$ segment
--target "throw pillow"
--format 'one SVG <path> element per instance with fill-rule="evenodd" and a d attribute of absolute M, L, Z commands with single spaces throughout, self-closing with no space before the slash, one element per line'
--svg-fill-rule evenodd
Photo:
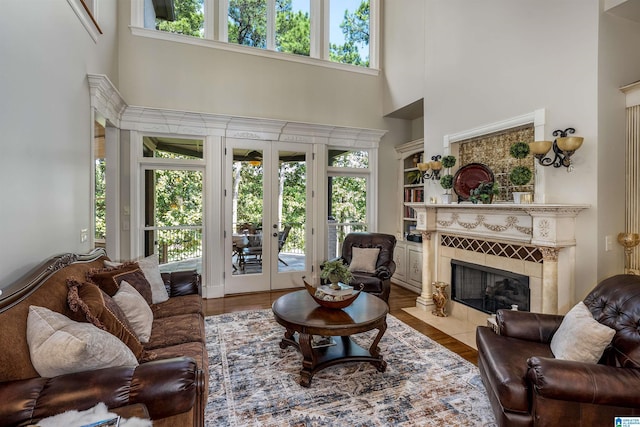
<path fill-rule="evenodd" d="M 374 273 L 376 270 L 376 266 L 380 248 L 362 248 L 353 246 L 352 249 L 352 258 L 351 262 L 349 266 L 349 270 L 353 272 L 354 271 L 370 273 Z"/>
<path fill-rule="evenodd" d="M 110 296 L 93 284 L 87 283 L 82 283 L 72 279 L 67 279 L 68 290 L 68 294 L 67 298 L 69 307 L 74 314 L 70 317 L 76 321 L 88 321 L 97 327 L 110 333 L 119 339 L 129 347 L 138 360 L 142 359 L 144 355 L 144 350 L 141 344 L 123 312 Z"/>
<path fill-rule="evenodd" d="M 151 286 L 144 275 L 137 263 L 128 262 L 116 267 L 100 269 L 92 269 L 87 274 L 88 281 L 97 285 L 111 297 L 118 291 L 121 281 L 125 280 L 138 291 L 149 305 L 152 304 L 152 297 Z"/>
<path fill-rule="evenodd" d="M 141 343 L 147 343 L 150 337 L 153 323 L 153 315 L 152 310 L 138 291 L 125 281 L 122 281 L 118 291 L 112 298 L 122 310 L 127 319 Z"/>
<path fill-rule="evenodd" d="M 552 338 L 550 346 L 555 358 L 560 359 L 593 363 L 597 363 L 602 355 L 605 349 L 610 343 L 616 332 L 614 329 L 600 323 L 594 319 L 592 314 L 583 302 L 581 301 L 567 313 L 558 329 Z"/>
<path fill-rule="evenodd" d="M 169 296 L 159 269 L 159 259 L 157 254 L 154 254 L 137 261 L 137 263 L 151 287 L 152 303 L 157 304 L 168 300 Z M 104 260 L 105 267 L 117 267 L 124 264 L 120 263 Z"/>
<path fill-rule="evenodd" d="M 113 335 L 96 327 L 89 323 L 76 322 L 61 314 L 40 306 L 30 306 L 27 321 L 27 341 L 33 366 L 42 377 L 51 377 L 71 373 L 110 367 L 127 366 L 137 366 L 138 362 L 131 350 Z"/>
<path fill-rule="evenodd" d="M 100 422 L 118 417 L 116 413 L 110 412 L 105 404 L 101 402 L 92 408 L 83 411 L 73 410 L 68 411 L 40 420 L 36 426 L 41 427 L 80 426 L 104 425 Z M 151 427 L 152 423 L 150 420 L 133 417 L 128 419 L 120 418 L 117 425 L 120 427 Z"/>

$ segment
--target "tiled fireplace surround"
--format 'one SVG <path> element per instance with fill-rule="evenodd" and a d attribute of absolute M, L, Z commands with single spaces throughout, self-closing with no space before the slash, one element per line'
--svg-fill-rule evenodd
<path fill-rule="evenodd" d="M 466 324 L 468 329 L 475 329 L 475 325 L 486 324 L 488 315 L 465 305 L 449 300 L 447 308 L 450 317 L 437 319 L 433 316 L 432 283 L 438 281 L 451 284 L 451 260 L 455 259 L 529 276 L 531 312 L 554 313 L 563 312 L 570 307 L 573 293 L 575 241 L 575 218 L 587 205 L 543 204 L 515 204 L 509 203 L 484 205 L 462 204 L 432 204 L 418 203 L 409 205 L 417 211 L 417 229 L 421 231 L 423 238 L 422 294 L 417 298 L 416 307 L 418 316 L 449 334 L 448 327 L 458 330 Z M 471 345 L 473 330 L 466 330 L 467 339 L 460 339 Z"/>

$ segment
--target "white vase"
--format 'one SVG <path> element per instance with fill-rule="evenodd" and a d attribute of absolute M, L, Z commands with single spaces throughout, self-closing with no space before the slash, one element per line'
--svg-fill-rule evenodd
<path fill-rule="evenodd" d="M 514 203 L 517 204 L 523 204 L 532 203 L 532 193 L 530 192 L 512 192 L 513 196 Z"/>
<path fill-rule="evenodd" d="M 450 204 L 452 201 L 452 195 L 450 194 L 443 194 L 441 198 L 442 205 L 443 204 Z"/>

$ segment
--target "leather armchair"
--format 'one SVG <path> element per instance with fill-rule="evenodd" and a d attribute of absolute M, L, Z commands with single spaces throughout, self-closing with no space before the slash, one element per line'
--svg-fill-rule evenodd
<path fill-rule="evenodd" d="M 396 239 L 393 235 L 378 233 L 357 232 L 348 234 L 343 242 L 341 256 L 335 259 L 341 259 L 345 264 L 349 265 L 352 259 L 353 247 L 372 248 L 380 248 L 380 252 L 376 263 L 376 269 L 374 273 L 369 273 L 354 271 L 352 273 L 354 277 L 352 283 L 359 285 L 361 282 L 364 286 L 363 290 L 377 296 L 388 303 L 390 292 L 390 280 L 396 269 L 396 265 L 393 260 L 393 256 L 396 243 Z"/>
<path fill-rule="evenodd" d="M 563 316 L 503 310 L 497 312 L 498 335 L 488 327 L 477 327 L 478 366 L 499 426 L 595 426 L 614 425 L 615 416 L 640 416 L 640 343 L 640 276 L 618 275 L 602 281 L 583 301 L 597 321 L 618 331 L 597 364 L 555 359 L 550 348 L 551 339 L 563 320 Z"/>

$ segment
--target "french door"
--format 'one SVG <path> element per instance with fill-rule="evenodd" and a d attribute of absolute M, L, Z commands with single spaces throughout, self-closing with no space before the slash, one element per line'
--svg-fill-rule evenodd
<path fill-rule="evenodd" d="M 225 294 L 251 292 L 298 287 L 302 285 L 302 276 L 310 276 L 312 239 L 311 190 L 311 144 L 304 144 L 234 139 L 226 139 L 225 159 Z"/>

